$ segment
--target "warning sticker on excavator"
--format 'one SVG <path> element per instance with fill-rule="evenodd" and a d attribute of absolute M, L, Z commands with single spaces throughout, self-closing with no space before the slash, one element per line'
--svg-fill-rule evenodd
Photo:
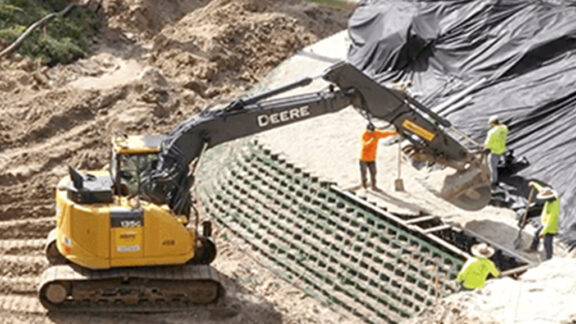
<path fill-rule="evenodd" d="M 433 140 L 435 136 L 435 134 L 416 124 L 409 120 L 405 120 L 402 124 L 403 127 L 408 130 L 421 137 L 429 142 Z"/>
<path fill-rule="evenodd" d="M 142 228 L 131 228 L 129 229 L 115 229 L 115 238 L 116 248 L 118 252 L 135 252 L 140 251 L 140 247 L 142 242 Z"/>

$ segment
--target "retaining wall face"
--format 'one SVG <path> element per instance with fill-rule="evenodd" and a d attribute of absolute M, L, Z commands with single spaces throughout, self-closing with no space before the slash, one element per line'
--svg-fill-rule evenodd
<path fill-rule="evenodd" d="M 379 323 L 383 321 L 397 322 L 434 303 L 436 299 L 456 291 L 455 278 L 464 261 L 462 257 L 425 240 L 404 227 L 330 189 L 330 183 L 324 182 L 248 140 L 232 143 L 234 148 L 217 149 L 205 156 L 199 174 L 198 190 L 204 210 L 222 225 L 228 227 L 266 259 L 265 264 L 285 279 L 321 301 L 345 309 L 368 322 Z"/>

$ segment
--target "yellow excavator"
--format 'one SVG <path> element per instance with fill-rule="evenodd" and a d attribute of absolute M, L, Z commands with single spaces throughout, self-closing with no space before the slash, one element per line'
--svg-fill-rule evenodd
<path fill-rule="evenodd" d="M 449 176 L 442 191 L 442 196 L 460 208 L 476 210 L 488 204 L 490 197 L 490 182 L 485 153 L 478 144 L 465 143 L 455 135 L 450 122 L 439 116 L 402 91 L 388 88 L 377 83 L 348 63 L 339 63 L 328 69 L 323 76 L 330 86 L 322 91 L 276 99 L 271 97 L 311 83 L 313 79 L 308 78 L 250 97 L 237 100 L 220 109 L 208 110 L 185 121 L 166 136 L 115 136 L 112 140 L 111 157 L 108 170 L 83 172 L 70 167 L 68 176 L 59 182 L 56 192 L 56 228 L 49 233 L 45 252 L 51 266 L 42 275 L 39 296 L 41 302 L 49 311 L 124 311 L 149 312 L 183 310 L 193 305 L 214 303 L 225 294 L 218 272 L 209 265 L 216 256 L 216 247 L 211 238 L 211 225 L 208 220 L 201 224 L 192 197 L 195 167 L 204 151 L 221 143 L 342 109 L 351 105 L 370 121 L 377 119 L 391 123 L 409 144 L 405 152 L 416 162 L 437 163 L 454 169 L 455 173 Z"/>

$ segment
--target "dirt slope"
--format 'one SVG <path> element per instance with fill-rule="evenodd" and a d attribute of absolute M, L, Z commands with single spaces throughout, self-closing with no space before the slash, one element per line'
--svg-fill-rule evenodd
<path fill-rule="evenodd" d="M 193 113 L 238 94 L 268 72 L 272 67 L 304 46 L 345 28 L 348 13 L 306 4 L 296 0 L 279 2 L 262 0 L 166 1 L 138 0 L 122 1 L 104 0 L 100 9 L 104 17 L 101 35 L 94 39 L 95 55 L 70 65 L 47 69 L 20 58 L 0 62 L 0 167 L 0 315 L 4 322 L 159 322 L 187 322 L 192 318 L 205 322 L 244 323 L 303 323 L 312 321 L 334 323 L 342 321 L 341 316 L 320 305 L 274 276 L 230 242 L 217 237 L 221 252 L 215 266 L 229 277 L 229 296 L 224 305 L 191 313 L 152 317 L 118 314 L 100 317 L 47 315 L 35 300 L 35 280 L 47 265 L 42 252 L 43 239 L 54 225 L 53 192 L 57 181 L 66 174 L 67 164 L 83 169 L 99 169 L 107 163 L 108 141 L 113 132 L 140 133 L 165 133 Z"/>
<path fill-rule="evenodd" d="M 447 297 L 434 307 L 425 310 L 408 322 L 412 323 L 440 323 L 444 324 L 457 323 L 461 324 L 522 323 L 576 323 L 576 318 L 574 293 L 576 286 L 573 276 L 576 269 L 576 261 L 572 258 L 556 258 L 541 264 L 538 268 L 530 269 L 516 281 L 509 278 L 491 280 L 483 290 L 472 292 L 463 292 Z"/>

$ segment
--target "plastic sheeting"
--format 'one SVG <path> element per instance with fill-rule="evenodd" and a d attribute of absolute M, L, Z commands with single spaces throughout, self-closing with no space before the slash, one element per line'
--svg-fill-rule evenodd
<path fill-rule="evenodd" d="M 560 193 L 562 206 L 561 231 L 565 239 L 572 241 L 576 238 L 576 197 L 574 182 L 576 169 L 576 6 L 562 2 L 530 1 L 363 1 L 350 19 L 351 46 L 349 52 L 349 61 L 382 83 L 394 81 L 412 81 L 411 93 L 422 102 L 450 120 L 459 128 L 483 142 L 488 126 L 487 121 L 490 115 L 498 115 L 509 128 L 509 149 L 513 149 L 517 156 L 526 156 L 532 165 L 520 172 L 521 176 L 540 180 L 553 186 Z M 468 93 L 448 107 L 439 105 L 463 93 Z"/>

